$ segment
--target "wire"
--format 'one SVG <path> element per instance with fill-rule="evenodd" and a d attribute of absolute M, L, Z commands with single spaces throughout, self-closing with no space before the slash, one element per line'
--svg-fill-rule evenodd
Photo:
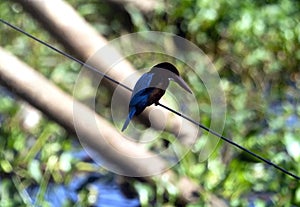
<path fill-rule="evenodd" d="M 68 54 L 57 48 L 56 48 L 49 44 L 39 39 L 32 35 L 17 27 L 4 20 L 0 18 L 0 21 L 10 27 L 23 34 L 40 43 L 45 46 L 49 47 L 50 48 L 56 52 L 74 61 L 87 68 L 92 70 L 97 73 L 98 73 L 104 77 L 112 82 L 125 88 L 130 91 L 132 91 L 132 89 L 125 85 L 119 82 L 108 76 L 94 67 L 88 64 L 87 64 L 80 60 Z"/>
<path fill-rule="evenodd" d="M 266 163 L 291 176 L 298 180 L 300 180 L 300 177 L 288 171 L 281 167 L 253 152 L 234 142 L 231 139 L 227 138 L 220 134 L 212 130 L 198 122 L 197 122 L 190 118 L 168 107 L 159 103 L 156 105 L 158 105 L 166 109 L 187 120 L 201 128 L 216 136 L 240 149 L 246 152 L 260 160 Z"/>
<path fill-rule="evenodd" d="M 216 132 L 196 121 L 168 107 L 160 103 L 156 104 L 162 107 L 179 116 L 187 120 L 195 125 L 220 138 L 230 144 L 244 151 L 262 161 L 274 167 L 284 173 L 300 181 L 300 177 L 294 174 L 279 166 L 274 163 L 251 151 L 236 143 L 230 139 L 225 137 L 222 135 Z M 77 62 L 78 63 L 87 68 L 92 70 L 97 73 L 101 75 L 105 78 L 114 83 L 121 86 L 126 89 L 130 91 L 132 91 L 132 89 L 125 85 L 115 80 L 109 76 L 100 71 L 96 68 L 92 66 L 87 64 L 80 60 L 63 51 L 58 49 L 43 41 L 30 34 L 19 28 L 0 18 L 0 21 L 6 25 L 23 34 L 40 43 L 45 46 L 70 59 Z"/>

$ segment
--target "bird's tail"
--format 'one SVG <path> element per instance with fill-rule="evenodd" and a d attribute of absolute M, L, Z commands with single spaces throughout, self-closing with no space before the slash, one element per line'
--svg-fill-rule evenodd
<path fill-rule="evenodd" d="M 123 126 L 121 131 L 124 131 L 127 127 L 130 122 L 136 111 L 136 109 L 134 108 L 132 108 L 129 113 Z"/>

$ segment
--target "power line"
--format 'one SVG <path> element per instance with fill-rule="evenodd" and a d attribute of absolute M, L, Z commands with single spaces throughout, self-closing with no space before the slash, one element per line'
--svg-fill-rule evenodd
<path fill-rule="evenodd" d="M 253 152 L 236 143 L 230 139 L 225 137 L 222 135 L 216 132 L 196 121 L 168 107 L 160 103 L 156 104 L 183 118 L 187 120 L 195 125 L 220 138 L 230 144 L 244 151 L 262 161 L 274 167 L 284 173 L 300 181 L 300 177 L 279 166 L 272 162 Z M 115 80 L 109 76 L 98 70 L 94 67 L 88 64 L 87 64 L 80 60 L 61 50 L 39 39 L 32 35 L 4 20 L 0 18 L 0 21 L 6 25 L 23 34 L 36 41 L 45 46 L 66 57 L 93 71 L 100 74 L 101 75 L 105 78 L 114 83 L 121 86 L 126 89 L 130 91 L 132 91 L 132 89 L 125 85 Z"/>
<path fill-rule="evenodd" d="M 102 72 L 98 70 L 94 67 L 88 64 L 87 64 L 80 60 L 68 54 L 57 48 L 56 48 L 49 44 L 44 41 L 41 40 L 30 34 L 19 28 L 0 18 L 0 21 L 10 27 L 23 34 L 40 43 L 48 47 L 58 53 L 72 60 L 89 69 L 101 75 L 105 78 L 116 84 L 121 86 L 125 88 L 130 91 L 132 91 L 132 89 L 125 85 L 119 82 L 108 76 Z"/>
<path fill-rule="evenodd" d="M 249 150 L 231 140 L 232 139 L 227 138 L 220 134 L 214 131 L 198 122 L 166 106 L 159 103 L 158 105 L 159 105 L 164 108 L 187 120 L 201 128 L 216 136 L 240 149 L 246 152 L 260 160 L 266 163 L 291 176 L 298 180 L 300 180 L 300 177 L 288 171 L 272 162 Z"/>

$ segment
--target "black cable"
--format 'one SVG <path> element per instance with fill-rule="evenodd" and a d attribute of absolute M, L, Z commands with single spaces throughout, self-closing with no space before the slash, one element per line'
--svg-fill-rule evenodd
<path fill-rule="evenodd" d="M 0 21 L 8 26 L 25 35 L 46 46 L 50 48 L 56 52 L 78 63 L 83 66 L 88 68 L 101 75 L 105 78 L 116 84 L 121 86 L 125 88 L 130 91 L 132 91 L 132 89 L 125 85 L 119 82 L 108 76 L 94 67 L 85 63 L 82 61 L 64 52 L 57 48 L 56 48 L 49 44 L 39 39 L 32 35 L 17 27 L 4 20 L 0 18 Z"/>
<path fill-rule="evenodd" d="M 162 104 L 158 103 L 157 105 L 158 105 L 183 118 L 189 121 L 197 126 L 218 137 L 230 144 L 246 152 L 260 160 L 272 166 L 286 174 L 300 181 L 300 177 L 288 171 L 283 168 L 264 158 L 254 153 L 240 145 L 232 141 L 231 139 L 227 138 L 196 121 L 172 109 Z M 132 89 L 108 76 L 102 72 L 78 59 L 60 50 L 41 40 L 35 37 L 21 29 L 0 18 L 0 21 L 6 25 L 27 36 L 42 44 L 43 45 L 48 47 L 60 54 L 74 61 L 75 61 L 83 66 L 88 68 L 101 75 L 105 78 L 114 83 L 121 86 L 126 89 L 130 91 L 132 91 Z"/>
<path fill-rule="evenodd" d="M 290 172 L 279 166 L 264 158 L 259 155 L 256 154 L 240 145 L 234 142 L 230 139 L 225 137 L 218 133 L 212 130 L 198 122 L 197 122 L 190 118 L 166 106 L 159 103 L 156 105 L 158 105 L 174 113 L 179 116 L 180 116 L 194 124 L 203 129 L 227 142 L 244 151 L 255 157 L 260 160 L 266 163 L 291 176 L 298 180 L 300 180 L 300 177 Z"/>

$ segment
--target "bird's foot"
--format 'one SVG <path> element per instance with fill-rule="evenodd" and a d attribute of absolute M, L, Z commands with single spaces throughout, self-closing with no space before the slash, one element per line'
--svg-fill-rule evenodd
<path fill-rule="evenodd" d="M 160 103 L 159 102 L 155 102 L 155 106 L 160 105 Z"/>

